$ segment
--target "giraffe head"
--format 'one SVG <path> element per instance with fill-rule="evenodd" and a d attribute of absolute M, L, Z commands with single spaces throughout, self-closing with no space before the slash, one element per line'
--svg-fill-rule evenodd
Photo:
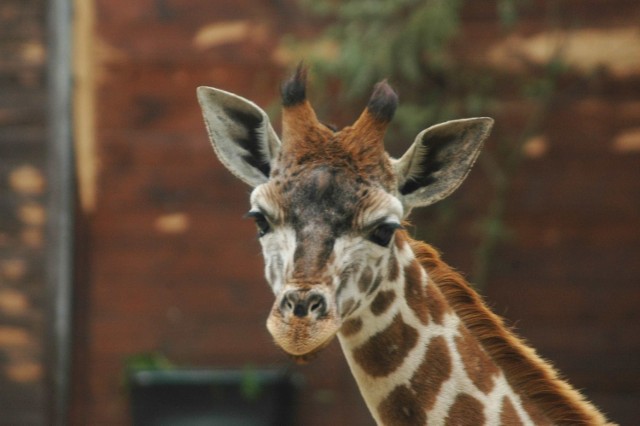
<path fill-rule="evenodd" d="M 249 214 L 256 222 L 264 257 L 266 278 L 276 297 L 266 325 L 277 344 L 288 353 L 301 359 L 319 350 L 331 341 L 346 320 L 373 301 L 382 281 L 393 281 L 398 268 L 396 264 L 398 231 L 411 208 L 431 204 L 444 198 L 457 188 L 469 172 L 493 123 L 491 118 L 477 118 L 451 121 L 433 126 L 419 133 L 413 144 L 400 159 L 389 158 L 383 146 L 383 136 L 397 106 L 398 96 L 385 81 L 376 85 L 367 107 L 354 124 L 336 131 L 320 123 L 306 96 L 306 70 L 300 66 L 295 73 L 282 87 L 283 119 L 281 140 L 276 135 L 265 112 L 253 103 L 234 94 L 208 87 L 198 87 L 198 97 L 213 147 L 221 162 L 236 176 L 253 187 Z"/>

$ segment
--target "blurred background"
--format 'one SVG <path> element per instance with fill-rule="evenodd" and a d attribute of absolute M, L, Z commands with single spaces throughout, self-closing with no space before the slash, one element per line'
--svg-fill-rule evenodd
<path fill-rule="evenodd" d="M 311 98 L 322 119 L 341 127 L 357 118 L 375 82 L 387 77 L 400 94 L 401 106 L 386 141 L 390 153 L 401 154 L 419 131 L 443 119 L 491 115 L 497 124 L 478 163 L 463 186 L 445 202 L 413 214 L 414 234 L 439 248 L 448 263 L 465 273 L 496 311 L 617 423 L 635 425 L 640 417 L 640 113 L 640 3 L 636 0 L 337 1 L 327 0 L 0 0 L 0 425 L 132 425 L 134 388 L 166 379 L 173 383 L 237 383 L 239 400 L 269 394 L 268 377 L 291 377 L 284 408 L 295 425 L 373 425 L 336 341 L 311 364 L 297 367 L 273 345 L 264 324 L 273 299 L 262 275 L 262 260 L 253 225 L 242 218 L 248 207 L 248 189 L 215 160 L 194 94 L 198 85 L 214 86 L 247 97 L 266 109 L 279 129 L 278 85 L 301 59 L 311 66 Z M 135 376 L 141 370 L 170 374 L 157 379 Z M 168 377 L 186 368 L 199 370 L 202 374 Z"/>

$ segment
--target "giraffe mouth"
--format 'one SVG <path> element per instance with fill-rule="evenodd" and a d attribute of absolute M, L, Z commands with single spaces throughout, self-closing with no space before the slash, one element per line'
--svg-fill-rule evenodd
<path fill-rule="evenodd" d="M 331 342 L 334 338 L 329 338 L 324 344 L 320 346 L 308 353 L 303 355 L 295 355 L 288 353 L 286 354 L 297 364 L 302 365 L 307 364 L 315 360 L 319 355 Z"/>
<path fill-rule="evenodd" d="M 328 290 L 320 286 L 309 286 L 291 285 L 278 295 L 267 320 L 267 327 L 277 345 L 298 362 L 307 362 L 314 357 L 318 352 L 332 341 L 341 326 L 341 320 L 337 314 L 334 299 Z"/>
<path fill-rule="evenodd" d="M 340 327 L 339 321 L 333 316 L 327 316 L 320 319 L 302 318 L 290 318 L 286 320 L 280 315 L 272 313 L 267 320 L 267 327 L 277 345 L 282 349 L 297 363 L 306 363 L 316 358 L 319 352 L 331 342 L 337 333 Z"/>

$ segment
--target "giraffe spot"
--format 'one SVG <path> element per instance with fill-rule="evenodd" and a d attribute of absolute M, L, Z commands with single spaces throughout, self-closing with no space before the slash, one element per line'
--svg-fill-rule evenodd
<path fill-rule="evenodd" d="M 354 350 L 354 358 L 366 373 L 374 377 L 383 377 L 389 375 L 401 365 L 409 352 L 416 345 L 418 338 L 418 334 L 416 330 L 404 322 L 400 314 L 397 314 L 394 318 L 389 326 L 385 329 L 374 335 L 365 343 Z"/>
<path fill-rule="evenodd" d="M 424 409 L 418 402 L 409 388 L 403 384 L 394 388 L 385 399 L 382 400 L 378 406 L 378 412 L 383 424 L 391 426 L 412 426 L 425 424 L 427 419 Z"/>
<path fill-rule="evenodd" d="M 410 381 L 411 385 L 422 405 L 427 410 L 432 408 L 438 394 L 443 383 L 450 377 L 452 368 L 450 353 L 445 340 L 441 335 L 430 340 L 424 359 Z"/>
<path fill-rule="evenodd" d="M 389 259 L 388 272 L 388 280 L 392 282 L 396 280 L 398 278 L 399 274 L 399 267 L 397 258 L 392 254 Z"/>
<path fill-rule="evenodd" d="M 404 272 L 405 278 L 405 297 L 408 305 L 420 321 L 422 323 L 426 325 L 429 321 L 429 313 L 427 295 L 424 290 L 422 279 L 422 268 L 418 261 L 416 259 L 406 267 Z"/>
<path fill-rule="evenodd" d="M 372 313 L 377 316 L 383 314 L 389 307 L 394 300 L 396 296 L 394 290 L 379 291 L 371 304 L 370 308 Z"/>
<path fill-rule="evenodd" d="M 373 278 L 373 272 L 371 268 L 370 267 L 366 267 L 362 272 L 358 281 L 358 287 L 361 292 L 364 293 L 368 290 L 372 282 Z"/>
<path fill-rule="evenodd" d="M 450 312 L 450 308 L 442 294 L 433 282 L 429 282 L 426 288 L 426 296 L 428 308 L 432 318 L 436 324 L 442 324 L 443 318 L 446 313 Z"/>
<path fill-rule="evenodd" d="M 352 298 L 348 298 L 341 306 L 340 313 L 342 317 L 344 317 L 348 315 L 352 311 L 355 304 L 355 300 Z"/>
<path fill-rule="evenodd" d="M 465 370 L 468 376 L 478 389 L 485 393 L 489 393 L 494 386 L 494 376 L 498 374 L 499 370 L 492 360 L 474 339 L 468 330 L 462 325 L 459 326 L 459 334 L 456 338 L 456 344 Z"/>
<path fill-rule="evenodd" d="M 485 417 L 483 411 L 483 407 L 480 401 L 469 395 L 461 392 L 456 398 L 448 413 L 447 417 L 445 420 L 445 426 L 479 425 L 485 424 Z"/>
<path fill-rule="evenodd" d="M 505 396 L 502 401 L 502 406 L 500 418 L 500 424 L 503 426 L 522 426 L 523 424 L 520 419 L 510 399 Z"/>
<path fill-rule="evenodd" d="M 340 330 L 342 334 L 346 337 L 354 335 L 358 333 L 362 329 L 363 323 L 360 317 L 354 318 L 348 320 L 344 322 Z"/>

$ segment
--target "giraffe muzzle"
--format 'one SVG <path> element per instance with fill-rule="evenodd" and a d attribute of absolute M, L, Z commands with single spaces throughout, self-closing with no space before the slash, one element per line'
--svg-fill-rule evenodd
<path fill-rule="evenodd" d="M 327 295 L 321 290 L 311 289 L 313 290 L 287 290 L 275 302 L 267 321 L 267 327 L 278 346 L 291 355 L 298 356 L 306 355 L 321 349 L 331 341 L 341 325 L 336 312 L 335 305 Z"/>

